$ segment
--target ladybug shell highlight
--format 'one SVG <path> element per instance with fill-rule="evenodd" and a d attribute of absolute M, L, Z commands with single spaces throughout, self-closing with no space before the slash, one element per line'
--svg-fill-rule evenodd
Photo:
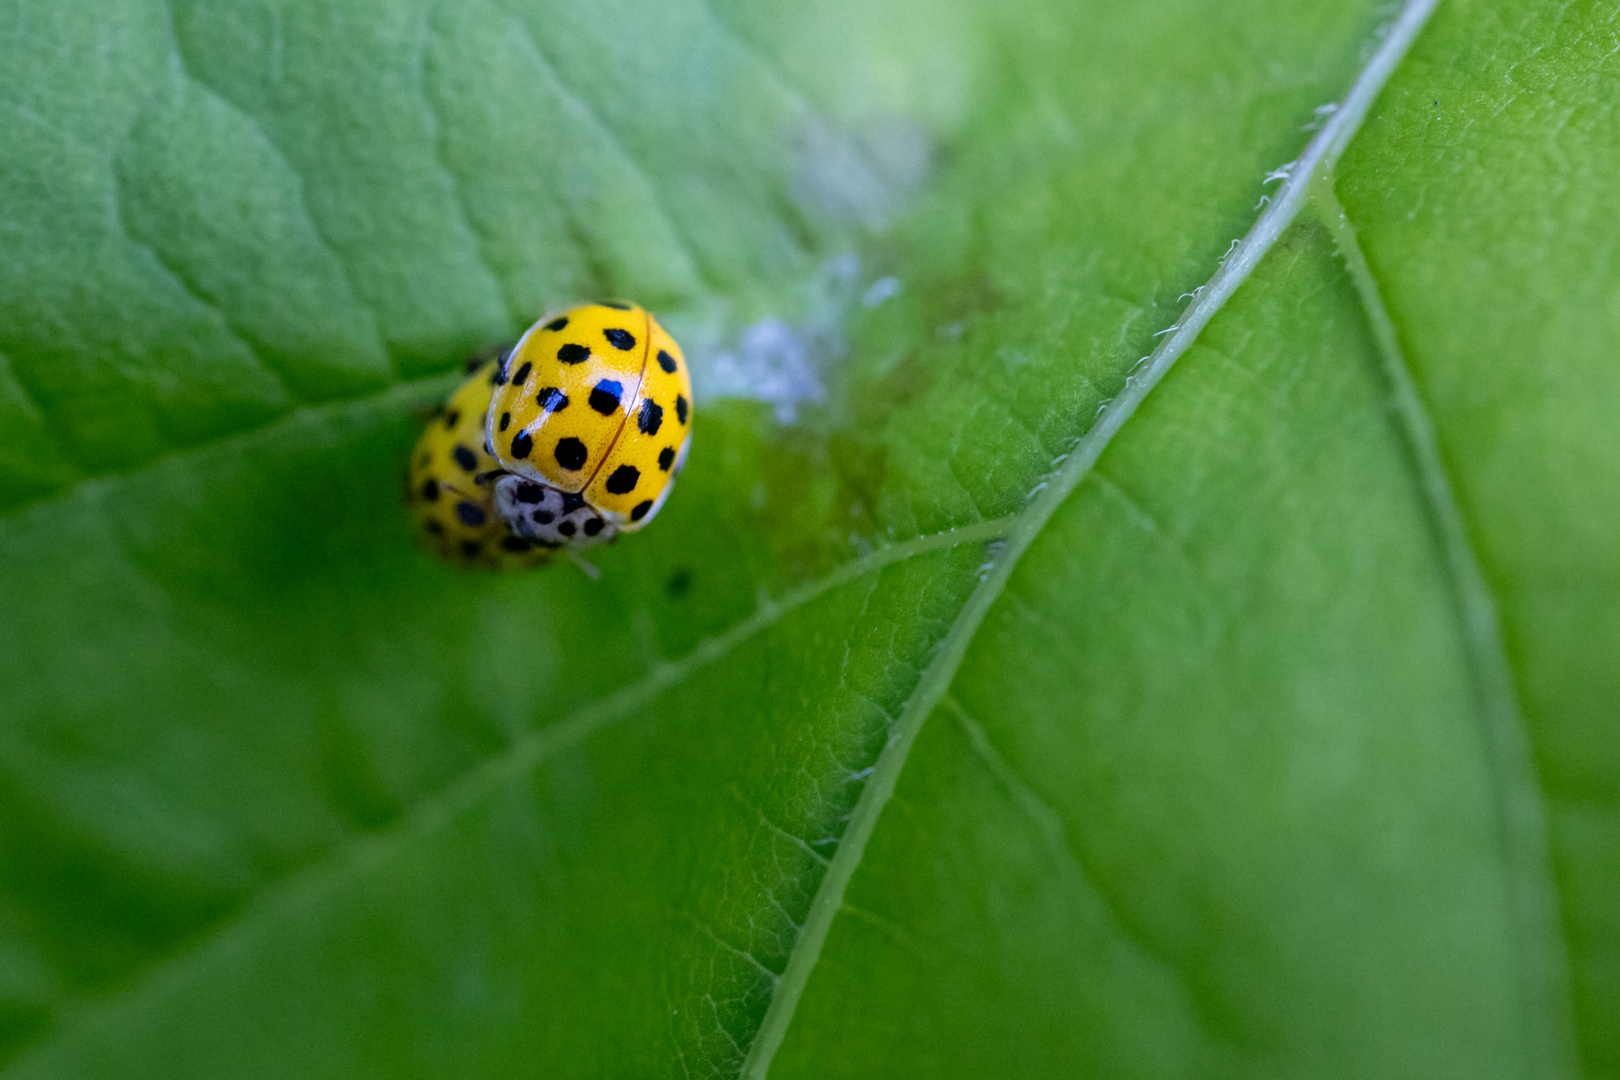
<path fill-rule="evenodd" d="M 427 545 L 447 560 L 513 569 L 542 565 L 549 561 L 551 552 L 511 533 L 495 505 L 494 491 L 487 474 L 499 472 L 501 467 L 484 449 L 485 416 L 499 365 L 492 361 L 482 366 L 453 393 L 443 410 L 432 419 L 413 450 L 407 481 L 407 500 L 420 533 Z"/>
<path fill-rule="evenodd" d="M 587 503 L 620 532 L 635 532 L 650 522 L 662 504 L 688 448 L 692 415 L 690 378 L 679 346 L 645 310 L 633 304 L 604 303 L 580 306 L 534 325 L 515 346 L 500 371 L 487 416 L 487 437 L 501 468 L 569 494 L 582 494 Z"/>

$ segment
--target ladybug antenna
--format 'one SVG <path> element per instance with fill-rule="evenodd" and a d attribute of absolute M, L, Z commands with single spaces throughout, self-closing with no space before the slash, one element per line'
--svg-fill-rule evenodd
<path fill-rule="evenodd" d="M 565 553 L 568 559 L 578 567 L 592 581 L 598 580 L 600 576 L 600 570 L 588 561 L 574 549 L 565 549 Z"/>

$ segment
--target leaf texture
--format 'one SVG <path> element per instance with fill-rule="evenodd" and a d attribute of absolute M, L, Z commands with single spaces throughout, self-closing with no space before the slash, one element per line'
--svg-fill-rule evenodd
<path fill-rule="evenodd" d="M 1620 504 L 1615 68 L 1620 27 L 1600 5 L 1442 3 L 1309 201 L 1149 392 L 1130 376 L 1256 218 L 1255 201 L 1390 39 L 1387 9 L 1192 0 L 1136 5 L 553 3 L 118 3 L 0 9 L 0 1076 L 274 1076 L 1619 1076 L 1619 736 Z M 456 571 L 413 549 L 397 489 L 421 410 L 443 396 L 462 357 L 576 297 L 630 295 L 666 316 L 692 356 L 700 408 L 692 461 L 657 527 L 601 554 L 599 583 L 564 567 L 512 578 Z M 721 378 L 753 325 L 811 344 L 815 395 L 782 412 Z M 1089 431 L 1102 456 L 1062 470 Z"/>

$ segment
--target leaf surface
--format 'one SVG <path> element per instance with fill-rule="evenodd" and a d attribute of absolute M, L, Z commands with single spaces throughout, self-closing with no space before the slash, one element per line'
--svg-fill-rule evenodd
<path fill-rule="evenodd" d="M 1146 396 L 1128 376 L 1254 220 L 1265 173 L 1293 157 L 1382 47 L 1387 10 L 1271 3 L 782 5 L 465 3 L 116 3 L 0 8 L 0 980 L 0 1058 L 5 1076 L 1040 1075 L 1619 1075 L 1620 695 L 1620 490 L 1615 25 L 1600 5 L 1441 5 L 1308 205 Z M 692 356 L 700 408 L 692 460 L 657 527 L 601 554 L 598 583 L 565 566 L 514 578 L 457 571 L 413 549 L 397 488 L 421 410 L 443 396 L 467 352 L 508 339 L 542 311 L 588 295 L 631 295 L 665 316 Z M 787 391 L 751 367 L 764 333 L 805 350 Z M 1064 461 L 1090 431 L 1101 457 Z"/>

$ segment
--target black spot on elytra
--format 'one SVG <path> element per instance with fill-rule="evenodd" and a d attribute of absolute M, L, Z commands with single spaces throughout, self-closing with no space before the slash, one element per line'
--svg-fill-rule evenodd
<path fill-rule="evenodd" d="M 602 301 L 600 305 L 615 310 L 626 311 L 631 309 L 631 305 L 622 302 L 614 301 Z"/>
<path fill-rule="evenodd" d="M 583 467 L 588 457 L 588 452 L 585 446 L 578 438 L 568 437 L 559 440 L 554 451 L 555 457 L 559 465 L 570 471 L 576 471 Z"/>
<path fill-rule="evenodd" d="M 514 535 L 506 535 L 501 542 L 502 548 L 509 552 L 520 553 L 530 550 L 531 544 L 527 539 Z"/>
<path fill-rule="evenodd" d="M 639 481 L 639 470 L 634 466 L 626 464 L 617 467 L 605 482 L 605 489 L 612 494 L 626 494 L 634 490 Z"/>
<path fill-rule="evenodd" d="M 650 500 L 646 500 L 636 505 L 632 510 L 630 515 L 632 521 L 640 521 L 651 509 L 654 503 Z"/>
<path fill-rule="evenodd" d="M 532 482 L 522 482 L 516 486 L 515 496 L 518 502 L 529 504 L 541 503 L 544 499 L 545 490 L 542 485 Z"/>
<path fill-rule="evenodd" d="M 532 363 L 528 361 L 524 361 L 512 376 L 511 381 L 514 386 L 522 384 L 528 377 L 532 369 Z"/>
<path fill-rule="evenodd" d="M 545 510 L 538 510 L 532 515 L 534 521 L 541 525 L 547 525 L 555 520 L 555 516 L 552 512 Z"/>
<path fill-rule="evenodd" d="M 671 575 L 666 584 L 666 589 L 670 596 L 677 599 L 684 597 L 691 591 L 691 572 L 686 568 L 679 568 Z"/>
<path fill-rule="evenodd" d="M 657 361 L 662 370 L 668 373 L 674 373 L 676 369 L 676 362 L 672 356 L 665 350 L 660 350 L 657 354 Z"/>
<path fill-rule="evenodd" d="M 457 464 L 464 470 L 470 472 L 474 471 L 477 466 L 477 458 L 473 451 L 465 446 L 458 444 L 453 448 L 452 455 Z"/>
<path fill-rule="evenodd" d="M 638 425 L 641 432 L 650 435 L 656 435 L 662 423 L 663 408 L 650 399 L 644 399 L 639 412 Z"/>
<path fill-rule="evenodd" d="M 557 531 L 560 535 L 567 536 L 572 536 L 576 531 L 576 524 L 572 521 L 566 520 L 558 525 Z"/>
<path fill-rule="evenodd" d="M 676 412 L 680 424 L 685 425 L 688 419 L 688 404 L 683 395 L 677 395 L 676 402 Z"/>
<path fill-rule="evenodd" d="M 629 351 L 636 346 L 636 338 L 626 330 L 619 328 L 607 328 L 604 332 L 605 338 L 616 348 L 622 351 Z"/>
<path fill-rule="evenodd" d="M 527 458 L 532 448 L 532 437 L 526 432 L 521 432 L 512 438 L 510 450 L 512 457 L 519 459 Z"/>
<path fill-rule="evenodd" d="M 583 532 L 588 536 L 596 536 L 601 532 L 604 526 L 604 522 L 599 518 L 594 517 L 585 521 L 583 525 Z"/>
<path fill-rule="evenodd" d="M 541 389 L 537 395 L 537 403 L 543 412 L 557 412 L 567 407 L 569 403 L 568 396 L 558 387 L 546 387 Z"/>
<path fill-rule="evenodd" d="M 444 421 L 446 429 L 454 429 L 459 422 L 461 413 L 456 409 L 449 409 L 444 416 Z"/>
<path fill-rule="evenodd" d="M 440 493 L 440 489 L 436 479 L 430 478 L 422 484 L 420 491 L 421 497 L 424 501 L 433 502 L 438 500 Z"/>
<path fill-rule="evenodd" d="M 566 343 L 559 348 L 557 358 L 562 364 L 573 365 L 581 363 L 588 359 L 591 354 L 586 346 L 575 343 Z"/>
<path fill-rule="evenodd" d="M 658 465 L 661 471 L 668 472 L 674 460 L 676 450 L 672 447 L 666 447 L 660 453 L 658 459 Z"/>
<path fill-rule="evenodd" d="M 562 513 L 566 515 L 586 505 L 586 501 L 582 493 L 562 493 Z"/>
<path fill-rule="evenodd" d="M 461 554 L 468 559 L 477 559 L 482 553 L 482 549 L 481 544 L 475 541 L 467 540 L 463 540 L 460 545 Z"/>
<path fill-rule="evenodd" d="M 484 525 L 486 521 L 486 516 L 483 510 L 474 504 L 466 501 L 461 501 L 456 504 L 455 510 L 458 517 L 464 524 L 470 527 L 479 527 Z"/>
<path fill-rule="evenodd" d="M 591 391 L 589 398 L 589 403 L 591 407 L 603 415 L 611 415 L 619 406 L 622 393 L 622 384 L 613 380 L 601 380 Z"/>
<path fill-rule="evenodd" d="M 560 316 L 545 325 L 546 330 L 554 332 L 560 331 L 568 325 L 568 318 L 565 316 Z"/>
<path fill-rule="evenodd" d="M 510 412 L 503 412 L 499 422 L 499 430 L 503 432 L 507 430 L 509 426 L 511 418 Z"/>

